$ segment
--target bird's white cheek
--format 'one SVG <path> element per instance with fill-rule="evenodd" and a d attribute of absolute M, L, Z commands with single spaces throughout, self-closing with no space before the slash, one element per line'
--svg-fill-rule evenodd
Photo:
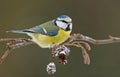
<path fill-rule="evenodd" d="M 67 25 L 68 24 L 58 21 L 56 21 L 57 26 L 61 28 L 66 29 Z"/>
<path fill-rule="evenodd" d="M 69 28 L 70 26 L 70 30 L 72 30 L 72 24 L 71 22 Z"/>

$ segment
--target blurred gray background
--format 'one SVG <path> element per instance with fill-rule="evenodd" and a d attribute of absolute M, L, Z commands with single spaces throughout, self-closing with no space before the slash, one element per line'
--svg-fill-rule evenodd
<path fill-rule="evenodd" d="M 8 33 L 6 33 L 7 30 L 16 29 L 20 29 L 29 28 L 40 24 L 55 18 L 63 14 L 69 15 L 73 20 L 73 32 L 71 33 L 81 33 L 85 35 L 87 35 L 96 39 L 104 39 L 108 38 L 108 35 L 119 36 L 120 36 L 120 1 L 118 0 L 0 0 L 0 38 L 15 37 L 28 37 L 27 35 Z M 81 50 L 77 48 L 73 47 L 71 47 L 71 53 L 68 59 L 68 63 L 67 65 L 63 65 L 59 64 L 56 60 L 57 71 L 53 77 L 89 77 L 120 77 L 120 43 L 115 43 L 117 44 L 102 45 L 96 46 L 92 45 L 92 50 L 93 51 L 89 52 L 91 59 L 91 63 L 88 67 L 88 65 L 84 65 L 82 56 L 81 55 Z M 46 69 L 46 65 L 50 62 L 51 54 L 48 49 L 43 49 L 39 47 L 36 45 L 31 45 L 29 46 L 23 47 L 15 50 L 8 56 L 4 63 L 0 65 L 0 77 L 52 77 L 47 74 Z M 0 46 L 0 55 L 4 54 L 5 48 L 5 43 L 1 43 Z"/>

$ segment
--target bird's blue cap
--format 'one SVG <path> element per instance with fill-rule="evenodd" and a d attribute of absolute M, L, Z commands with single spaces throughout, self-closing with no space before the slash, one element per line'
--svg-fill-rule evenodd
<path fill-rule="evenodd" d="M 59 16 L 59 18 L 66 18 L 70 17 L 66 15 L 63 15 Z"/>

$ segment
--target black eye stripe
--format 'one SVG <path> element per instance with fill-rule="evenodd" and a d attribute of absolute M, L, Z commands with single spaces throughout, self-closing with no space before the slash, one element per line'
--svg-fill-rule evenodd
<path fill-rule="evenodd" d="M 68 23 L 68 22 L 64 20 L 60 20 L 63 21 L 61 22 Z"/>
<path fill-rule="evenodd" d="M 61 21 L 67 24 L 70 23 L 64 20 L 55 20 L 57 21 Z"/>

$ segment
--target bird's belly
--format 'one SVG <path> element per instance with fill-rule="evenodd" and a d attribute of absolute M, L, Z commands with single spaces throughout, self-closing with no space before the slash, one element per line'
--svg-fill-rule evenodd
<path fill-rule="evenodd" d="M 65 39 L 66 41 L 69 36 L 71 32 L 72 31 L 68 31 L 60 30 L 58 34 L 55 36 L 48 36 L 36 33 L 37 34 L 34 34 L 30 35 L 35 43 L 37 43 L 40 47 L 45 48 L 50 48 L 55 44 L 59 44 L 65 41 Z"/>

